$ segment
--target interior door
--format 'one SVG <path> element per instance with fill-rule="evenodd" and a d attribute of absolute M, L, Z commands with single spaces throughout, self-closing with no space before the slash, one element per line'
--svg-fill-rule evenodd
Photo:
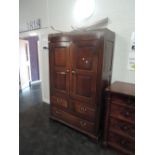
<path fill-rule="evenodd" d="M 91 40 L 89 41 L 76 41 L 73 45 L 71 49 L 71 59 L 72 63 L 71 80 L 71 89 L 70 87 L 71 93 L 71 97 L 75 98 L 76 99 L 84 101 L 84 102 L 93 103 L 95 102 L 96 94 L 96 82 L 97 72 L 98 60 L 99 44 L 97 40 Z"/>
<path fill-rule="evenodd" d="M 27 40 L 21 40 L 20 38 L 19 43 L 19 72 L 20 88 L 23 89 L 29 86 L 29 83 L 31 79 L 30 70 L 30 63 L 29 48 L 29 44 Z"/>
<path fill-rule="evenodd" d="M 50 72 L 51 76 L 50 75 L 51 79 L 51 93 L 58 93 L 69 94 L 69 71 L 70 73 L 69 66 L 69 43 L 67 42 L 58 42 L 56 43 L 50 43 L 50 48 L 49 59 L 51 59 L 50 62 L 52 62 L 50 68 L 51 68 Z"/>

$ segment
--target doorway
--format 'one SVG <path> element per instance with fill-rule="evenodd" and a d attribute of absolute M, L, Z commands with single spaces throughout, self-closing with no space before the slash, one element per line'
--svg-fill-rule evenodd
<path fill-rule="evenodd" d="M 38 50 L 38 36 L 27 36 L 29 37 L 25 37 L 21 39 L 20 40 L 20 46 L 19 50 L 20 54 L 19 75 L 19 80 L 20 78 L 19 84 L 19 88 L 22 90 L 35 84 L 37 84 L 41 82 L 40 80 L 39 67 Z"/>
<path fill-rule="evenodd" d="M 29 44 L 30 43 L 26 40 L 20 39 L 19 42 L 19 89 L 22 90 L 27 87 L 29 87 L 30 81 L 31 81 L 30 62 Z"/>

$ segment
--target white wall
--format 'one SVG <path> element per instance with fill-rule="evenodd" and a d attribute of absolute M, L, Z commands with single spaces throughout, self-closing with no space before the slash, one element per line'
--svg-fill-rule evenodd
<path fill-rule="evenodd" d="M 96 11 L 94 15 L 88 22 L 90 23 L 97 20 L 107 17 L 111 20 L 110 21 L 107 27 L 116 33 L 115 48 L 114 53 L 113 70 L 112 81 L 116 81 L 116 80 L 128 82 L 135 83 L 135 74 L 133 71 L 129 71 L 127 67 L 128 56 L 130 44 L 130 40 L 131 34 L 134 30 L 134 6 L 135 0 L 96 0 Z M 56 28 L 63 31 L 71 31 L 71 25 L 75 25 L 75 21 L 73 18 L 73 14 L 72 14 L 75 1 L 76 0 L 20 0 L 20 8 L 19 12 L 20 16 L 20 31 L 25 29 L 26 21 L 32 20 L 38 18 L 40 18 L 42 22 L 42 27 L 54 26 Z M 41 49 L 42 69 L 42 82 L 43 100 L 49 102 L 49 89 L 48 76 L 49 78 L 48 71 L 48 51 L 43 51 L 42 46 Z M 53 30 L 43 30 L 45 31 L 40 33 L 40 47 L 43 41 L 47 40 L 48 33 L 53 33 Z"/>
<path fill-rule="evenodd" d="M 49 0 L 19 0 L 19 31 L 23 31 L 26 30 L 27 26 L 26 27 L 26 22 L 30 22 L 28 21 L 33 20 L 39 18 L 41 19 L 41 23 L 42 27 L 46 27 L 48 23 L 47 10 L 47 1 Z"/>

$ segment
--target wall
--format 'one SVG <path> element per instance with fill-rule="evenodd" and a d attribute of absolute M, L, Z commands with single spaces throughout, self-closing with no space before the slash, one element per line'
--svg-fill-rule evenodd
<path fill-rule="evenodd" d="M 129 71 L 127 68 L 128 57 L 130 44 L 130 40 L 131 34 L 134 30 L 134 8 L 135 0 L 96 0 L 96 11 L 94 15 L 88 22 L 90 23 L 106 17 L 110 19 L 108 26 L 108 28 L 115 32 L 116 34 L 115 48 L 114 51 L 113 70 L 112 81 L 116 81 L 116 80 L 128 82 L 135 83 L 135 74 L 133 71 Z M 42 27 L 54 26 L 56 28 L 63 31 L 68 31 L 72 30 L 70 25 L 75 25 L 75 21 L 72 14 L 74 6 L 75 0 L 45 0 L 47 1 L 41 0 L 20 0 L 20 30 L 24 29 L 24 21 L 34 19 L 40 17 L 42 21 Z M 48 81 L 46 81 L 48 78 L 48 62 L 47 64 L 48 59 L 47 54 L 48 56 L 48 51 L 45 52 L 41 53 L 42 57 L 43 66 L 42 67 L 44 75 L 42 75 L 42 80 L 45 81 L 41 83 L 45 86 L 43 86 L 43 100 L 49 100 L 49 92 Z M 47 39 L 48 33 L 55 33 L 51 30 L 45 29 L 44 32 L 40 32 L 40 37 L 43 42 L 44 39 L 44 44 L 47 44 Z M 42 47 L 39 49 L 43 51 Z M 29 5 L 34 5 L 32 6 Z"/>
<path fill-rule="evenodd" d="M 34 37 L 29 37 L 24 39 L 28 40 L 29 44 L 30 57 L 31 71 L 31 79 L 32 81 L 36 81 L 40 79 L 39 76 L 39 71 L 38 56 L 38 44 L 37 46 L 38 37 L 36 36 Z"/>
<path fill-rule="evenodd" d="M 19 31 L 23 31 L 26 30 L 26 22 L 30 22 L 28 21 L 33 20 L 39 18 L 41 19 L 41 23 L 42 27 L 43 27 L 47 26 L 48 22 L 47 13 L 47 0 L 19 0 Z"/>

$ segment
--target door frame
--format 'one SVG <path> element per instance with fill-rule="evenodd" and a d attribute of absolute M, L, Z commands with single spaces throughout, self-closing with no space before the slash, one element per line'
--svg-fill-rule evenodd
<path fill-rule="evenodd" d="M 26 84 L 22 86 L 21 83 L 21 77 L 20 70 L 21 72 L 20 67 L 19 65 L 19 90 L 21 90 L 29 86 L 30 86 L 31 78 L 31 72 L 30 68 L 31 70 L 30 58 L 29 43 L 26 39 L 20 38 L 19 39 L 19 52 L 21 52 L 20 46 L 20 42 L 22 42 L 23 41 L 26 45 L 26 49 L 25 47 L 26 55 L 25 53 L 26 58 L 25 58 L 27 61 L 28 72 L 28 76 L 29 80 L 27 84 L 26 82 Z M 20 60 L 20 57 L 19 58 Z"/>

